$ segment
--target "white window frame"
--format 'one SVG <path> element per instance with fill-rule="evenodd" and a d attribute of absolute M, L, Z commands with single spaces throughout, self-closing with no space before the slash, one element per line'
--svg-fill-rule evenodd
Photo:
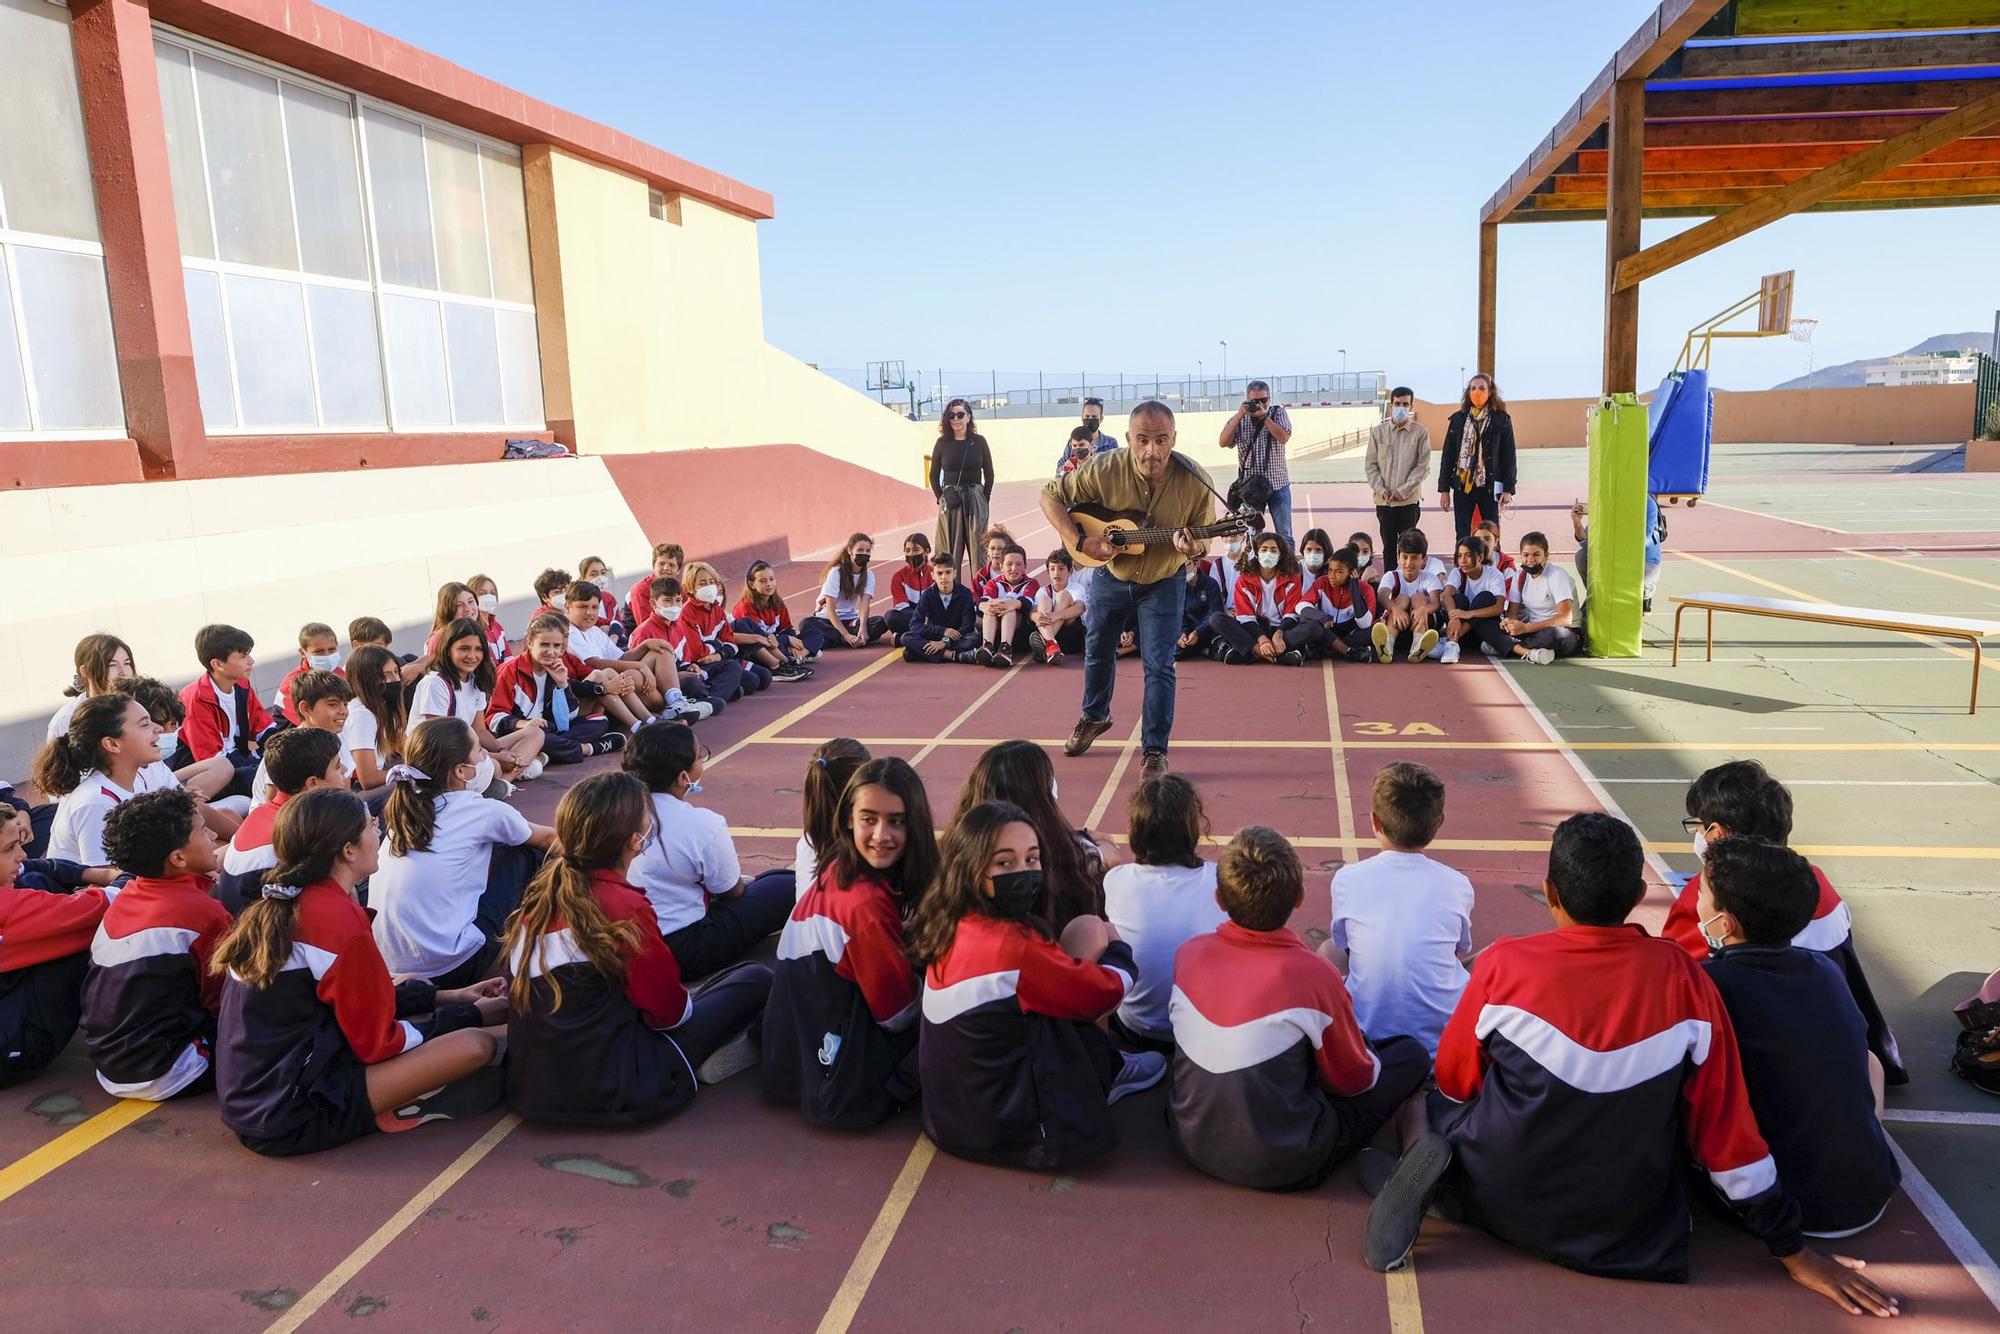
<path fill-rule="evenodd" d="M 363 116 L 370 110 L 416 124 L 425 135 L 425 188 L 435 272 L 442 273 L 437 254 L 435 209 L 429 207 L 428 136 L 442 132 L 518 163 L 522 156 L 517 146 L 210 41 L 157 22 L 152 33 L 161 42 L 278 81 L 280 127 L 287 130 L 282 86 L 286 83 L 348 104 L 359 180 L 359 204 L 369 278 L 355 279 L 182 254 L 182 268 L 216 273 L 220 285 L 229 275 L 287 282 L 298 290 L 309 360 L 315 420 L 314 424 L 245 426 L 226 289 L 222 294 L 223 334 L 235 425 L 207 427 L 210 436 L 349 435 L 382 432 L 400 435 L 445 435 L 509 431 L 544 432 L 547 421 L 482 421 L 400 425 L 388 365 L 387 333 L 383 297 L 400 296 L 437 303 L 439 342 L 444 354 L 446 409 L 455 415 L 444 303 L 525 314 L 540 320 L 534 304 L 383 282 L 374 221 L 372 176 Z M 385 415 L 384 425 L 319 424 L 324 415 L 306 288 L 318 286 L 370 293 L 375 319 L 377 363 Z M 196 141 L 208 203 L 211 249 L 220 252 L 204 130 L 201 125 L 199 85 L 193 79 Z M 295 253 L 304 265 L 288 133 L 283 135 L 288 195 L 291 199 Z M 479 166 L 482 229 L 487 223 L 486 172 Z M 495 290 L 490 230 L 487 236 L 489 293 Z"/>

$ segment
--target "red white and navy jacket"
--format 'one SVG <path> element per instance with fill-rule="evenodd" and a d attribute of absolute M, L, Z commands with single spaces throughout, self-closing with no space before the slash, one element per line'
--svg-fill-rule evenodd
<path fill-rule="evenodd" d="M 651 605 L 648 590 L 655 576 L 649 573 L 636 582 L 628 591 L 626 601 L 627 615 L 635 625 L 651 614 Z"/>
<path fill-rule="evenodd" d="M 1025 576 L 1019 581 L 1011 583 L 998 575 L 992 575 L 979 584 L 978 600 L 1014 599 L 1024 610 L 1033 608 L 1040 587 L 1039 582 L 1031 576 Z"/>
<path fill-rule="evenodd" d="M 86 951 L 111 901 L 103 888 L 89 887 L 68 894 L 15 886 L 0 887 L 0 974 L 18 974 L 37 965 Z M 8 982 L 0 981 L 0 996 L 5 994 Z"/>
<path fill-rule="evenodd" d="M 1570 1268 L 1611 1277 L 1684 1282 L 1691 1221 L 1681 1174 L 1690 1156 L 1741 1221 L 1780 1259 L 1801 1249 L 1799 1205 L 1784 1189 L 1751 1109 L 1733 1028 L 1716 987 L 1695 961 L 1673 944 L 1628 924 L 1610 927 L 1575 926 L 1496 942 L 1481 954 L 1440 1040 L 1435 1071 L 1438 1091 L 1457 1106 L 1432 1117 L 1456 1150 L 1452 1181 L 1472 1219 L 1504 1240 Z"/>
<path fill-rule="evenodd" d="M 556 715 L 552 707 L 552 698 L 556 692 L 551 678 L 524 650 L 500 664 L 489 703 L 487 718 L 489 729 L 499 736 L 511 730 L 523 719 L 538 716 L 546 719 L 551 730 L 556 730 Z M 569 716 L 573 721 L 580 713 L 579 699 L 597 697 L 603 693 L 602 688 L 585 680 L 591 669 L 574 655 L 564 652 L 563 660 L 570 684 L 562 689 L 569 702 Z"/>
<path fill-rule="evenodd" d="M 325 1103 L 340 1105 L 358 1093 L 346 1053 L 367 1066 L 414 1049 L 430 1037 L 479 1022 L 471 1006 L 436 1006 L 436 989 L 427 983 L 394 984 L 377 948 L 366 912 L 331 878 L 306 887 L 295 902 L 291 953 L 275 980 L 253 988 L 232 972 L 224 977 L 216 1049 L 216 1078 L 223 1123 L 234 1133 L 259 1138 L 280 1138 L 326 1116 Z M 399 1016 L 428 1013 L 433 1017 L 421 1025 Z"/>
<path fill-rule="evenodd" d="M 231 721 L 217 695 L 211 675 L 204 673 L 181 690 L 179 698 L 187 713 L 179 734 L 180 743 L 189 749 L 195 760 L 205 760 L 223 752 L 224 739 L 230 734 Z M 250 744 L 271 726 L 271 719 L 264 705 L 246 683 L 240 683 L 234 688 L 231 709 L 235 717 L 237 750 L 247 754 Z"/>
<path fill-rule="evenodd" d="M 736 653 L 735 633 L 729 615 L 719 604 L 711 605 L 690 596 L 684 604 L 675 626 L 687 640 L 690 651 L 694 646 L 693 641 L 698 639 L 702 650 L 695 656 L 704 657 L 714 653 L 733 658 Z"/>
<path fill-rule="evenodd" d="M 1260 569 L 1243 572 L 1237 579 L 1232 599 L 1232 613 L 1239 622 L 1263 621 L 1274 624 L 1281 621 L 1294 619 L 1303 588 L 1302 578 L 1296 574 L 1266 574 Z"/>
<path fill-rule="evenodd" d="M 483 634 L 492 652 L 496 663 L 504 661 L 507 656 L 507 639 L 504 626 L 496 614 L 480 613 L 479 618 Z"/>
<path fill-rule="evenodd" d="M 1344 585 L 1336 588 L 1327 576 L 1321 575 L 1310 584 L 1298 598 L 1293 612 L 1307 606 L 1317 606 L 1337 626 L 1351 623 L 1364 631 L 1371 626 L 1378 610 L 1375 589 L 1359 578 L 1351 576 Z"/>
<path fill-rule="evenodd" d="M 797 1104 L 812 1124 L 858 1130 L 879 1123 L 917 1092 L 899 1078 L 898 1067 L 914 1040 L 919 985 L 903 949 L 903 920 L 898 900 L 887 882 L 868 875 L 851 884 L 838 884 L 830 864 L 798 901 L 778 940 L 774 982 L 765 1013 L 761 1065 L 767 1098 Z"/>
<path fill-rule="evenodd" d="M 1793 938 L 1791 945 L 1830 956 L 1839 967 L 1867 1025 L 1869 1048 L 1883 1064 L 1887 1084 L 1901 1086 L 1909 1081 L 1895 1036 L 1873 993 L 1853 942 L 1851 912 L 1820 868 L 1812 867 L 1820 893 L 1811 922 Z M 1700 873 L 1687 880 L 1661 927 L 1661 936 L 1677 944 L 1696 960 L 1707 960 L 1711 951 L 1700 933 L 1698 902 Z"/>
<path fill-rule="evenodd" d="M 671 646 L 673 635 L 673 625 L 661 619 L 657 613 L 652 613 L 636 622 L 628 638 L 628 643 L 635 647 L 654 640 L 665 642 Z"/>
<path fill-rule="evenodd" d="M 1138 973 L 1128 943 L 1114 940 L 1098 963 L 1076 959 L 1027 924 L 974 913 L 960 920 L 950 947 L 926 972 L 919 1058 L 925 1131 L 937 1146 L 962 1158 L 1032 1167 L 1051 1167 L 1103 1153 L 1118 1143 L 1106 1100 L 1107 1084 L 1093 1052 L 1080 1032 L 1120 1005 Z"/>
<path fill-rule="evenodd" d="M 625 958 L 623 983 L 610 980 L 584 955 L 567 923 L 558 919 L 536 944 L 519 944 L 508 961 L 508 976 L 533 978 L 530 1005 L 510 1013 L 506 1079 L 509 1104 L 526 1119 L 567 1124 L 634 1124 L 663 1117 L 692 1101 L 697 1091 L 693 1066 L 668 1031 L 689 1019 L 694 1007 L 646 897 L 613 871 L 592 872 L 592 895 L 611 920 L 637 923 L 640 946 Z M 554 1003 L 552 982 L 560 986 L 560 1004 Z"/>
<path fill-rule="evenodd" d="M 906 562 L 892 573 L 888 584 L 892 609 L 913 609 L 924 591 L 933 586 L 934 579 L 927 559 L 924 564 L 913 571 Z"/>
<path fill-rule="evenodd" d="M 292 725 L 300 725 L 301 721 L 291 697 L 291 687 L 296 678 L 313 668 L 308 664 L 302 661 L 281 680 L 274 697 L 279 714 Z M 344 667 L 335 667 L 335 674 L 344 678 Z"/>
<path fill-rule="evenodd" d="M 769 636 L 775 636 L 781 631 L 792 631 L 794 627 L 787 607 L 782 598 L 775 599 L 775 607 L 768 610 L 758 609 L 747 595 L 738 601 L 732 611 L 734 619 L 752 621 L 757 625 L 760 633 Z"/>
<path fill-rule="evenodd" d="M 1190 939 L 1176 954 L 1169 1012 L 1176 1046 L 1170 1112 L 1179 1143 L 1193 1164 L 1219 1179 L 1264 1190 L 1294 1186 L 1315 1176 L 1334 1150 L 1342 1129 L 1329 1100 L 1356 1096 L 1374 1088 L 1381 1066 L 1355 1019 L 1352 1003 L 1339 972 L 1290 930 L 1253 931 L 1227 921 L 1211 934 Z"/>
<path fill-rule="evenodd" d="M 232 924 L 230 912 L 210 896 L 206 878 L 189 875 L 169 879 L 137 878 L 127 883 L 104 916 L 91 945 L 91 962 L 82 993 L 81 1026 L 100 1084 L 114 1096 L 160 1099 L 169 1098 L 200 1078 L 210 1068 L 222 982 L 208 968 L 216 943 Z"/>
<path fill-rule="evenodd" d="M 273 842 L 273 831 L 279 812 L 292 797 L 272 785 L 270 801 L 253 808 L 238 827 L 224 851 L 218 876 L 211 892 L 215 900 L 233 917 L 240 916 L 247 906 L 261 897 L 263 873 L 278 864 Z"/>

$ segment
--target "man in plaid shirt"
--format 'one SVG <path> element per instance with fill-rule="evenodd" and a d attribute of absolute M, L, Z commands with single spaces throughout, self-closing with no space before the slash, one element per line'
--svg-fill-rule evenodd
<path fill-rule="evenodd" d="M 1269 502 L 1270 526 L 1265 531 L 1281 534 L 1289 546 L 1294 545 L 1292 530 L 1292 494 L 1284 450 L 1294 431 L 1283 406 L 1271 403 L 1271 390 L 1266 382 L 1254 379 L 1247 384 L 1245 400 L 1221 431 L 1219 445 L 1237 450 L 1239 476 L 1260 475 L 1268 481 L 1273 491 Z"/>

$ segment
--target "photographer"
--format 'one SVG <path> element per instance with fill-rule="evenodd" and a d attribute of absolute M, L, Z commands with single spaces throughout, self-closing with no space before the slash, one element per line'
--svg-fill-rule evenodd
<path fill-rule="evenodd" d="M 969 402 L 955 397 L 945 407 L 939 420 L 939 436 L 932 450 L 928 482 L 939 506 L 934 549 L 937 556 L 949 556 L 968 578 L 977 562 L 979 537 L 987 527 L 990 496 L 995 480 L 991 451 L 984 437 L 976 432 Z"/>
<path fill-rule="evenodd" d="M 1237 451 L 1238 479 L 1231 489 L 1231 504 L 1240 501 L 1258 510 L 1269 509 L 1270 525 L 1263 531 L 1281 533 L 1288 545 L 1292 543 L 1292 496 L 1284 448 L 1294 432 L 1283 405 L 1272 404 L 1268 383 L 1253 379 L 1246 387 L 1245 400 L 1220 432 L 1219 445 Z M 1258 494 L 1268 488 L 1267 496 Z"/>
<path fill-rule="evenodd" d="M 1091 444 L 1087 457 L 1114 449 L 1120 444 L 1116 437 L 1103 432 L 1104 405 L 1102 399 L 1097 397 L 1087 397 L 1082 400 L 1081 425 L 1091 431 Z M 1063 455 L 1058 459 L 1057 474 L 1061 475 L 1063 467 L 1067 464 L 1072 447 L 1066 442 Z"/>

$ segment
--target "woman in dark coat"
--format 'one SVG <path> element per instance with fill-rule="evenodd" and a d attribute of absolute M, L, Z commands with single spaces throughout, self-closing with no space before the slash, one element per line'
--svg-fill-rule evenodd
<path fill-rule="evenodd" d="M 1456 538 L 1467 537 L 1482 517 L 1498 523 L 1500 507 L 1512 504 L 1516 488 L 1515 442 L 1510 416 L 1491 376 L 1482 372 L 1469 378 L 1459 410 L 1452 415 L 1437 452 L 1440 462 L 1438 485 L 1441 508 L 1454 511 Z"/>
<path fill-rule="evenodd" d="M 987 527 L 990 497 L 995 478 L 991 453 L 985 438 L 976 432 L 969 402 L 956 397 L 946 405 L 939 421 L 939 437 L 932 450 L 928 481 L 939 506 L 934 550 L 939 556 L 949 554 L 953 561 L 962 565 L 962 575 L 969 578 L 979 561 L 979 542 Z"/>

